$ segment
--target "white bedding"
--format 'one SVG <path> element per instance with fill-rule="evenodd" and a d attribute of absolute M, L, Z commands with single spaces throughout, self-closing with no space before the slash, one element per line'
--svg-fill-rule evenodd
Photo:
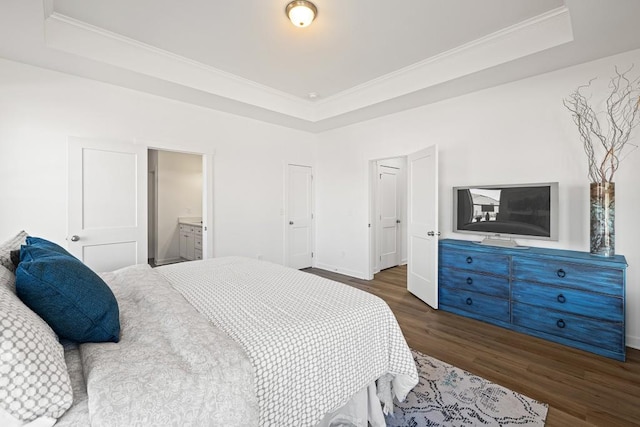
<path fill-rule="evenodd" d="M 79 351 L 86 388 L 86 399 L 81 394 L 76 404 L 60 421 L 61 425 L 90 425 L 86 419 L 80 423 L 86 405 L 91 426 L 249 426 L 258 424 L 258 410 L 252 365 L 241 347 L 225 333 L 212 325 L 201 315 L 157 273 L 147 266 L 134 266 L 101 275 L 114 292 L 119 304 L 121 325 L 121 341 L 116 343 L 81 344 Z M 71 348 L 67 361 L 72 367 L 73 355 Z"/>
<path fill-rule="evenodd" d="M 255 369 L 257 397 L 260 411 L 259 422 L 260 426 L 312 426 L 320 422 L 324 415 L 344 405 L 352 396 L 377 380 L 378 395 L 390 411 L 394 396 L 401 401 L 418 380 L 415 364 L 395 318 L 386 303 L 379 298 L 351 287 L 312 275 L 266 262 L 236 257 L 228 257 L 164 266 L 157 269 L 193 306 L 240 344 L 248 355 Z"/>

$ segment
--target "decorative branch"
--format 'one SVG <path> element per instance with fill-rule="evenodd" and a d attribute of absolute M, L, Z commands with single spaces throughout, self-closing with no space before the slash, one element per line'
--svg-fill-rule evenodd
<path fill-rule="evenodd" d="M 572 113 L 573 120 L 576 125 L 587 156 L 589 169 L 588 174 L 591 182 L 613 182 L 613 178 L 622 160 L 639 146 L 629 142 L 633 131 L 640 123 L 640 76 L 632 80 L 627 75 L 633 69 L 633 65 L 621 74 L 615 66 L 615 76 L 611 78 L 608 86 L 610 93 L 605 102 L 606 111 L 596 112 L 591 105 L 591 96 L 584 93 L 591 88 L 595 78 L 590 80 L 586 85 L 580 86 L 563 101 L 564 106 Z"/>

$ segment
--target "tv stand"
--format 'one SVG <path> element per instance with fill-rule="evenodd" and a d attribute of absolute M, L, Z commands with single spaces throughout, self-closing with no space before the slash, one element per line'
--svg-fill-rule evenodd
<path fill-rule="evenodd" d="M 518 245 L 515 240 L 511 239 L 503 239 L 489 236 L 483 239 L 479 244 L 490 246 L 504 247 L 509 248 L 516 248 L 525 249 L 526 247 Z"/>
<path fill-rule="evenodd" d="M 442 310 L 483 321 L 509 329 L 618 360 L 625 360 L 625 283 L 626 261 L 623 256 L 603 257 L 594 257 L 590 253 L 556 249 L 531 247 L 524 251 L 511 248 L 482 245 L 475 242 L 444 239 L 439 241 L 439 306 Z"/>

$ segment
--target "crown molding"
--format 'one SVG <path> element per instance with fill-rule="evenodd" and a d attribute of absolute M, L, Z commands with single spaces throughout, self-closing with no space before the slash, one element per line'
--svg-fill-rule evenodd
<path fill-rule="evenodd" d="M 277 112 L 306 120 L 313 120 L 312 104 L 308 101 L 223 71 L 207 65 L 87 23 L 54 11 L 44 18 L 45 43 L 47 47 L 59 50 L 181 85 Z"/>
<path fill-rule="evenodd" d="M 564 44 L 574 40 L 569 10 L 566 6 L 562 6 L 432 57 L 367 82 L 316 102 L 315 120 L 320 121 L 376 104 L 468 75 Z"/>
<path fill-rule="evenodd" d="M 44 34 L 46 47 L 55 49 L 159 79 L 290 117 L 313 124 L 344 115 L 478 72 L 573 41 L 571 18 L 567 7 L 563 6 L 488 35 L 479 39 L 323 99 L 311 101 L 294 96 L 237 76 L 204 64 L 109 31 L 45 8 Z"/>

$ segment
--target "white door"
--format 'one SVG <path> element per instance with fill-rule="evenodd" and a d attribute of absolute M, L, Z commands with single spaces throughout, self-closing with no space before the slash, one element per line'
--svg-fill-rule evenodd
<path fill-rule="evenodd" d="M 438 282 L 437 278 L 438 264 L 438 171 L 437 145 L 409 155 L 408 160 L 408 248 L 407 286 L 410 292 L 434 308 L 438 308 Z"/>
<path fill-rule="evenodd" d="M 378 165 L 378 175 L 379 225 L 378 230 L 380 254 L 380 270 L 396 266 L 398 265 L 400 243 L 398 201 L 398 188 L 399 170 L 396 168 L 382 165 Z"/>
<path fill-rule="evenodd" d="M 108 141 L 101 141 L 79 138 L 70 138 L 68 148 L 69 161 L 68 174 L 69 187 L 68 202 L 68 239 L 69 251 L 95 271 L 100 272 L 114 270 L 125 266 L 147 262 L 147 147 L 127 143 Z"/>
<path fill-rule="evenodd" d="M 312 208 L 312 168 L 308 166 L 288 165 L 287 174 L 287 208 L 286 219 L 287 265 L 293 268 L 300 269 L 312 266 L 312 221 L 313 217 Z"/>

